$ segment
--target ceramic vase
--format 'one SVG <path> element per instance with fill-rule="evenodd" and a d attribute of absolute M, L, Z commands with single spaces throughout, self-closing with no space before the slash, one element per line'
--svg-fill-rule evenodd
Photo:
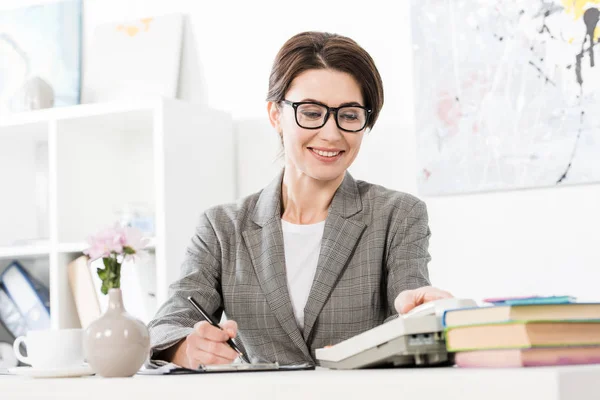
<path fill-rule="evenodd" d="M 146 325 L 126 312 L 124 308 L 121 289 L 109 289 L 109 302 L 107 310 L 102 316 L 90 324 L 85 331 L 84 338 L 84 352 L 87 361 L 97 375 L 104 377 L 129 377 L 134 375 L 144 363 L 149 353 L 150 344 L 149 333 Z"/>

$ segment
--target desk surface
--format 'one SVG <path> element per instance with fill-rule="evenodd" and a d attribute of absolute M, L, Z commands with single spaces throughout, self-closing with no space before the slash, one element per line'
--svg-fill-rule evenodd
<path fill-rule="evenodd" d="M 549 367 L 514 369 L 470 369 L 448 368 L 364 370 L 337 371 L 318 368 L 313 371 L 257 372 L 161 376 L 136 375 L 132 378 L 119 378 L 105 379 L 98 377 L 58 379 L 38 379 L 10 376 L 0 376 L 0 391 L 2 399 L 66 399 L 103 400 L 124 398 L 172 400 L 201 398 L 206 399 L 281 399 L 285 400 L 306 399 L 373 399 L 392 396 L 396 399 L 433 400 L 452 399 L 521 400 L 542 399 L 547 400 L 600 399 L 600 365 L 590 366 Z"/>

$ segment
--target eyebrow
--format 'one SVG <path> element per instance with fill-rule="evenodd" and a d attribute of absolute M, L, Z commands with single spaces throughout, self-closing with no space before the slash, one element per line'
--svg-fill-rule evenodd
<path fill-rule="evenodd" d="M 357 102 L 346 102 L 341 104 L 337 107 L 335 108 L 350 106 L 357 106 L 364 107 L 363 105 Z M 310 98 L 306 98 L 300 101 L 303 102 L 313 102 L 325 105 L 326 104 L 322 102 L 315 99 Z"/>

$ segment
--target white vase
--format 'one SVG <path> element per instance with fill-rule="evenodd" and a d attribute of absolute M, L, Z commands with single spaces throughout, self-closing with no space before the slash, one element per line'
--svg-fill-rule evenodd
<path fill-rule="evenodd" d="M 54 107 L 54 91 L 50 84 L 43 79 L 37 76 L 28 79 L 12 98 L 12 111 L 19 112 L 50 108 Z"/>
<path fill-rule="evenodd" d="M 110 289 L 108 294 L 109 298 L 108 309 L 102 316 L 88 326 L 84 334 L 84 351 L 86 359 L 96 374 L 105 377 L 127 377 L 132 376 L 138 371 L 145 361 L 149 353 L 150 345 L 149 333 L 146 325 L 126 312 L 123 303 L 121 289 Z"/>

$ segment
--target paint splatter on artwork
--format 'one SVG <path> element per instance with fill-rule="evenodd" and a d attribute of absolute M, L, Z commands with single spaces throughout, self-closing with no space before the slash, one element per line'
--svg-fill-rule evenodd
<path fill-rule="evenodd" d="M 600 0 L 412 0 L 412 19 L 419 170 L 428 172 L 419 174 L 420 191 L 424 194 L 445 194 L 574 184 L 600 181 Z"/>

